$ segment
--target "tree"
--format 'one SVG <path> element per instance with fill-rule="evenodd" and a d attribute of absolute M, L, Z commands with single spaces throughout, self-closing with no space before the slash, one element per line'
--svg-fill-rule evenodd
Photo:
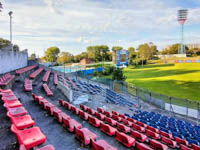
<path fill-rule="evenodd" d="M 112 51 L 121 50 L 124 48 L 120 46 L 113 46 L 112 49 Z"/>
<path fill-rule="evenodd" d="M 0 49 L 8 46 L 12 44 L 11 43 L 10 41 L 6 39 L 0 38 Z M 19 50 L 19 46 L 16 44 L 13 45 L 13 50 L 16 52 L 20 51 Z"/>
<path fill-rule="evenodd" d="M 152 58 L 155 53 L 156 55 L 157 50 L 157 46 L 155 45 L 151 42 L 150 43 L 146 43 L 139 45 L 138 49 L 139 57 L 140 57 L 147 60 Z"/>
<path fill-rule="evenodd" d="M 19 46 L 15 44 L 14 43 L 13 49 L 15 52 L 19 52 Z"/>
<path fill-rule="evenodd" d="M 128 51 L 129 64 L 132 64 L 134 58 L 135 59 L 136 58 L 136 54 L 135 49 L 134 47 L 130 47 L 129 46 Z"/>
<path fill-rule="evenodd" d="M 36 54 L 34 53 L 30 55 L 32 56 L 29 57 L 30 60 L 35 60 L 36 58 Z"/>
<path fill-rule="evenodd" d="M 118 68 L 115 68 L 112 75 L 112 80 L 123 81 L 127 78 L 123 75 L 123 73 L 122 69 Z"/>
<path fill-rule="evenodd" d="M 170 46 L 171 47 L 164 49 L 162 52 L 161 50 L 161 54 L 164 54 L 162 55 L 167 54 L 178 54 L 179 44 L 180 43 L 177 43 Z M 185 46 L 186 54 L 189 49 L 188 46 Z"/>
<path fill-rule="evenodd" d="M 60 52 L 59 48 L 57 47 L 49 47 L 45 52 L 45 60 L 48 62 L 56 62 L 58 55 Z"/>
<path fill-rule="evenodd" d="M 57 59 L 57 63 L 69 63 L 73 61 L 72 54 L 71 54 L 68 52 L 61 52 L 58 57 Z"/>

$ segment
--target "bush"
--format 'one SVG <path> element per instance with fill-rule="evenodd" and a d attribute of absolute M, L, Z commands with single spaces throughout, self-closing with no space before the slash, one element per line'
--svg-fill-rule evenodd
<path fill-rule="evenodd" d="M 123 73 L 122 69 L 119 68 L 115 68 L 112 74 L 112 80 L 123 81 L 127 78 L 123 75 Z"/>

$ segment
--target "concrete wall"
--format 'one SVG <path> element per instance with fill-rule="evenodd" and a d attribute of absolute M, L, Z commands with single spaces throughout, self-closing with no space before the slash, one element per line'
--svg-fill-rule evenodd
<path fill-rule="evenodd" d="M 28 55 L 27 50 L 22 52 L 13 52 L 8 50 L 4 51 L 6 50 L 0 50 L 0 74 L 1 74 L 15 70 L 27 66 L 28 59 Z"/>

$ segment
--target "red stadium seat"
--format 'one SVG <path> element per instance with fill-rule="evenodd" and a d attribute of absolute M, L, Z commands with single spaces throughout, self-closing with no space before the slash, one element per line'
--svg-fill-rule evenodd
<path fill-rule="evenodd" d="M 69 132 L 74 132 L 75 130 L 75 128 L 80 129 L 82 128 L 82 125 L 80 123 L 73 119 L 69 119 L 63 118 L 63 126 L 66 127 Z"/>
<path fill-rule="evenodd" d="M 160 135 L 163 136 L 168 137 L 166 138 L 172 139 L 172 134 L 167 133 L 163 131 L 160 131 Z"/>
<path fill-rule="evenodd" d="M 7 112 L 7 115 L 10 119 L 12 124 L 14 124 L 17 129 L 20 130 L 30 127 L 34 126 L 35 125 L 35 121 L 33 120 L 32 119 L 30 115 L 26 115 L 22 116 L 14 117 L 9 113 L 11 112 Z"/>
<path fill-rule="evenodd" d="M 7 97 L 6 96 L 2 96 L 2 98 L 1 98 L 4 103 L 7 102 L 17 100 L 19 99 L 14 95 Z"/>
<path fill-rule="evenodd" d="M 188 141 L 182 139 L 178 137 L 174 137 L 174 139 L 177 143 L 182 144 L 188 146 L 189 145 Z"/>
<path fill-rule="evenodd" d="M 63 112 L 61 110 L 56 107 L 53 107 L 51 110 L 51 114 L 53 117 L 55 113 L 55 118 L 59 113 Z"/>
<path fill-rule="evenodd" d="M 87 111 L 88 107 L 84 105 L 80 104 L 80 108 L 84 111 Z"/>
<path fill-rule="evenodd" d="M 123 115 L 124 114 L 119 114 L 119 117 L 126 119 L 127 119 L 127 116 Z"/>
<path fill-rule="evenodd" d="M 152 148 L 162 150 L 168 150 L 168 146 L 165 145 L 153 139 L 150 139 L 149 142 L 149 144 Z"/>
<path fill-rule="evenodd" d="M 149 126 L 147 126 L 147 129 L 152 131 L 156 133 L 159 133 L 159 130 L 156 128 Z"/>
<path fill-rule="evenodd" d="M 97 113 L 96 111 L 96 117 L 101 120 L 105 120 L 104 119 L 106 116 L 100 113 Z"/>
<path fill-rule="evenodd" d="M 47 96 L 53 96 L 53 94 L 51 90 L 49 88 L 47 84 L 44 84 L 42 85 L 45 92 Z"/>
<path fill-rule="evenodd" d="M 131 122 L 136 123 L 137 121 L 131 118 L 127 117 L 127 120 Z"/>
<path fill-rule="evenodd" d="M 24 84 L 25 91 L 28 91 L 26 92 L 31 91 L 32 91 L 32 81 L 26 78 Z"/>
<path fill-rule="evenodd" d="M 22 106 L 21 107 L 9 108 L 8 107 L 8 111 L 11 113 L 9 114 L 15 117 L 16 116 L 20 116 L 28 114 L 27 113 L 26 109 Z"/>
<path fill-rule="evenodd" d="M 22 105 L 20 102 L 21 101 L 15 100 L 11 101 L 6 101 L 3 106 L 8 110 L 8 108 L 11 108 L 23 106 Z"/>
<path fill-rule="evenodd" d="M 39 103 L 39 101 L 42 101 L 40 100 L 45 99 L 41 96 L 35 96 L 35 101 Z"/>
<path fill-rule="evenodd" d="M 64 100 L 60 99 L 58 100 L 60 105 L 63 106 L 64 106 Z"/>
<path fill-rule="evenodd" d="M 104 113 L 104 110 L 103 109 L 98 107 L 97 110 L 99 113 Z"/>
<path fill-rule="evenodd" d="M 133 137 L 129 136 L 124 133 L 120 132 L 117 131 L 116 134 L 115 139 L 124 145 L 129 148 L 135 144 L 135 139 Z"/>
<path fill-rule="evenodd" d="M 122 123 L 129 127 L 130 127 L 134 124 L 132 122 L 125 119 L 122 119 Z"/>
<path fill-rule="evenodd" d="M 54 150 L 56 149 L 52 146 L 54 145 L 46 145 L 46 146 L 36 149 L 39 150 Z"/>
<path fill-rule="evenodd" d="M 101 140 L 96 141 L 92 140 L 91 143 L 92 141 L 92 150 L 118 150 L 114 147 L 113 147 L 106 142 L 107 141 Z"/>
<path fill-rule="evenodd" d="M 53 104 L 49 103 L 45 103 L 44 106 L 45 110 L 49 111 L 51 115 L 53 115 L 52 111 L 55 106 Z"/>
<path fill-rule="evenodd" d="M 45 104 L 48 103 L 50 103 L 45 99 L 41 99 L 40 101 L 39 99 L 39 104 L 41 104 L 44 109 L 46 109 Z"/>
<path fill-rule="evenodd" d="M 138 121 L 135 123 L 145 128 L 147 128 L 147 125 L 139 121 Z"/>
<path fill-rule="evenodd" d="M 114 128 L 107 124 L 101 123 L 101 127 L 100 130 L 105 133 L 109 135 L 110 136 L 116 135 L 115 134 L 117 130 L 118 129 Z"/>
<path fill-rule="evenodd" d="M 124 125 L 117 122 L 116 126 L 117 124 L 117 129 L 125 133 L 129 133 L 130 132 L 130 128 Z"/>
<path fill-rule="evenodd" d="M 117 115 L 119 115 L 119 113 L 115 111 L 112 111 L 112 114 Z"/>
<path fill-rule="evenodd" d="M 146 141 L 147 137 L 147 136 L 143 134 L 138 132 L 139 131 L 131 130 L 130 133 L 130 135 L 136 139 L 140 142 L 144 143 Z"/>
<path fill-rule="evenodd" d="M 38 69 L 29 75 L 29 76 L 31 79 L 35 79 L 43 70 L 43 68 L 40 68 Z"/>
<path fill-rule="evenodd" d="M 192 143 L 192 147 L 191 145 L 192 149 L 196 150 L 200 150 L 200 146 L 193 144 Z"/>
<path fill-rule="evenodd" d="M 172 148 L 176 148 L 177 144 L 176 142 L 166 137 L 162 136 L 161 137 L 161 141 L 166 144 L 170 147 Z"/>
<path fill-rule="evenodd" d="M 136 124 L 133 124 L 132 128 L 140 132 L 145 132 L 145 128 L 140 126 Z"/>
<path fill-rule="evenodd" d="M 92 125 L 96 127 L 100 127 L 101 123 L 102 122 L 98 119 L 91 116 L 89 116 L 88 122 Z"/>
<path fill-rule="evenodd" d="M 74 106 L 71 106 L 71 111 L 73 111 L 77 116 L 79 113 L 80 109 Z"/>
<path fill-rule="evenodd" d="M 188 147 L 185 145 L 181 144 L 179 149 L 182 150 L 195 150 Z"/>
<path fill-rule="evenodd" d="M 88 120 L 89 114 L 80 110 L 79 113 L 79 115 L 82 119 L 87 120 Z"/>
<path fill-rule="evenodd" d="M 54 85 L 57 85 L 58 83 L 58 77 L 56 72 L 54 72 Z"/>
<path fill-rule="evenodd" d="M 14 125 L 11 125 L 11 130 L 16 136 L 19 143 L 19 145 L 24 145 L 26 149 L 30 149 L 36 146 L 45 142 L 46 140 L 46 139 L 45 135 L 41 132 L 39 127 L 35 127 L 22 130 L 18 130 Z"/>
<path fill-rule="evenodd" d="M 146 128 L 146 132 L 145 130 L 146 135 L 152 138 L 157 140 L 158 139 L 160 138 L 159 134 L 147 129 Z"/>
<path fill-rule="evenodd" d="M 96 111 L 90 108 L 87 109 L 89 110 L 87 110 L 89 114 L 94 115 L 96 114 Z"/>
<path fill-rule="evenodd" d="M 68 109 L 69 110 L 71 110 L 71 107 L 72 105 L 68 103 L 64 103 L 64 107 Z"/>
<path fill-rule="evenodd" d="M 114 115 L 113 113 L 112 118 L 112 119 L 117 120 L 115 121 L 121 122 L 122 118 L 117 115 Z"/>
<path fill-rule="evenodd" d="M 54 109 L 57 107 L 54 107 L 53 111 L 53 115 L 57 120 L 59 123 L 62 123 L 62 113 L 61 115 L 62 111 L 58 109 Z"/>
<path fill-rule="evenodd" d="M 106 117 L 105 117 L 104 121 L 109 124 L 113 126 L 115 126 L 117 122 L 117 121 L 114 120 L 110 118 Z"/>
<path fill-rule="evenodd" d="M 137 150 L 153 150 L 153 149 L 142 143 L 136 143 L 135 147 L 136 147 Z"/>
<path fill-rule="evenodd" d="M 97 137 L 96 134 L 95 134 L 87 129 L 88 128 L 77 129 L 76 127 L 75 133 L 76 131 L 75 136 L 75 137 L 85 145 L 86 145 L 90 144 L 91 140 L 96 140 Z"/>
<path fill-rule="evenodd" d="M 19 75 L 31 70 L 37 67 L 37 65 L 34 65 L 30 66 L 16 70 L 16 74 Z"/>
<path fill-rule="evenodd" d="M 108 112 L 109 111 L 104 111 L 104 115 L 106 115 L 108 117 L 112 117 L 112 113 Z"/>
<path fill-rule="evenodd" d="M 45 82 L 47 82 L 49 78 L 51 71 L 49 70 L 48 69 L 43 77 L 42 81 Z"/>

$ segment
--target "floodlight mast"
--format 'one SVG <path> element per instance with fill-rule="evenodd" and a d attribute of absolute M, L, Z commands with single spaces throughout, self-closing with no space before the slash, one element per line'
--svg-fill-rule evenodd
<path fill-rule="evenodd" d="M 187 15 L 188 11 L 187 9 L 180 9 L 182 10 L 178 10 L 178 21 L 181 25 L 181 41 L 179 47 L 178 53 L 181 54 L 185 54 L 186 52 L 185 51 L 185 47 L 183 43 L 184 43 L 184 24 L 187 19 Z"/>

